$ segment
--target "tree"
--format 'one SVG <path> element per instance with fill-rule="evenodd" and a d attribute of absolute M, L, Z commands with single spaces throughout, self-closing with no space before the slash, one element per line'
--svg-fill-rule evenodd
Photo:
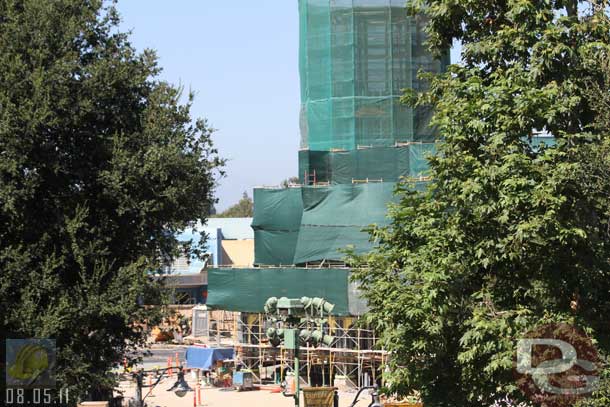
<path fill-rule="evenodd" d="M 605 58 L 601 58 L 599 61 L 603 71 L 604 77 L 602 82 L 590 82 L 587 92 L 587 98 L 595 114 L 595 118 L 593 127 L 602 134 L 610 134 L 610 94 L 607 89 L 610 89 L 610 58 L 607 54 Z M 587 177 L 582 180 L 592 186 L 589 188 L 607 191 L 606 200 L 610 199 L 610 193 L 607 186 L 610 179 L 610 141 L 605 139 L 598 145 L 593 145 L 587 153 L 590 163 L 595 163 L 586 167 Z M 599 387 L 592 397 L 581 401 L 577 407 L 604 407 L 610 404 L 610 360 L 606 360 L 604 369 L 601 374 Z"/>
<path fill-rule="evenodd" d="M 299 184 L 300 182 L 299 177 L 294 176 L 283 180 L 280 184 L 283 188 L 288 188 L 290 185 L 295 184 Z"/>
<path fill-rule="evenodd" d="M 115 8 L 99 0 L 74 1 L 1 0 L 0 5 L 0 213 L 0 315 L 3 333 L 21 337 L 52 337 L 58 344 L 57 385 L 68 388 L 72 397 L 105 397 L 115 384 L 110 370 L 144 340 L 141 323 L 155 321 L 156 313 L 140 305 L 149 298 L 156 298 L 159 287 L 149 275 L 175 254 L 178 246 L 173 235 L 198 219 L 204 219 L 213 202 L 214 174 L 223 166 L 210 140 L 211 132 L 204 120 L 192 121 L 190 113 L 192 94 L 185 105 L 180 102 L 181 90 L 156 78 L 160 71 L 154 51 L 136 52 L 129 42 L 128 35 L 118 30 L 119 19 Z"/>
<path fill-rule="evenodd" d="M 244 192 L 240 201 L 236 204 L 230 207 L 226 210 L 214 216 L 214 217 L 219 218 L 229 218 L 248 217 L 252 217 L 254 208 L 253 200 L 248 196 L 247 192 Z"/>
<path fill-rule="evenodd" d="M 610 207 L 608 178 L 603 178 L 608 164 L 608 132 L 591 127 L 597 116 L 585 91 L 593 83 L 604 87 L 603 70 L 598 61 L 610 51 L 609 22 L 599 3 L 539 0 L 493 1 L 413 0 L 409 10 L 428 19 L 429 45 L 439 56 L 457 40 L 463 44 L 461 65 L 452 65 L 446 74 L 430 78 L 430 90 L 420 95 L 408 92 L 404 100 L 418 106 L 431 106 L 436 110 L 432 123 L 440 131 L 439 153 L 429 159 L 432 181 L 424 192 L 415 192 L 407 181 L 396 189 L 401 201 L 390 209 L 391 226 L 370 230 L 379 245 L 368 257 L 353 260 L 364 267 L 355 271 L 370 306 L 369 320 L 381 332 L 383 346 L 391 352 L 389 389 L 403 393 L 419 389 L 427 406 L 489 406 L 492 392 L 522 398 L 512 374 L 516 340 L 527 330 L 545 322 L 567 322 L 583 328 L 606 353 L 610 344 L 607 314 L 610 310 Z M 556 146 L 545 146 L 533 141 L 538 131 L 555 136 Z"/>

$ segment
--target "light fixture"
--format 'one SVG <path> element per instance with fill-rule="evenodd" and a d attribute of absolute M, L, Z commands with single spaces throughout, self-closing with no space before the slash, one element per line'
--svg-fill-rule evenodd
<path fill-rule="evenodd" d="M 267 313 L 271 314 L 276 312 L 278 299 L 276 298 L 278 297 L 272 297 L 268 299 L 264 305 L 264 311 Z"/>
<path fill-rule="evenodd" d="M 313 340 L 316 345 L 323 344 L 329 347 L 333 344 L 335 338 L 333 336 L 325 334 L 321 331 L 319 330 L 315 330 L 312 335 Z"/>
<path fill-rule="evenodd" d="M 311 331 L 306 329 L 302 329 L 299 334 L 300 339 L 304 342 L 306 343 L 310 341 L 311 339 L 312 333 Z"/>
<path fill-rule="evenodd" d="M 138 372 L 132 373 L 136 381 L 136 391 L 134 403 L 134 407 L 145 407 L 144 399 L 151 394 L 152 388 L 158 385 L 162 378 L 165 377 L 165 373 L 173 368 L 169 367 L 164 369 L 146 370 L 139 370 Z M 168 391 L 174 391 L 175 395 L 182 398 L 190 391 L 192 390 L 187 383 L 184 377 L 184 374 L 182 366 L 178 366 L 177 380 Z M 155 383 L 146 385 L 144 383 L 144 373 L 153 373 L 157 374 L 157 379 Z M 142 392 L 143 388 L 151 388 L 146 397 L 143 397 Z"/>
<path fill-rule="evenodd" d="M 186 381 L 184 377 L 184 371 L 180 368 L 177 376 L 177 380 L 171 388 L 166 391 L 171 391 L 173 390 L 175 395 L 182 398 L 189 392 L 192 390 Z"/>

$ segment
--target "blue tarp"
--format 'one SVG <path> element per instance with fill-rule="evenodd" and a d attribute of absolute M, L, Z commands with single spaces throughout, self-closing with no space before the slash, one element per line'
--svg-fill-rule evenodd
<path fill-rule="evenodd" d="M 187 348 L 186 356 L 187 366 L 189 368 L 198 368 L 204 370 L 210 370 L 214 365 L 216 361 L 233 359 L 234 355 L 234 350 L 231 348 L 207 348 L 192 346 Z"/>

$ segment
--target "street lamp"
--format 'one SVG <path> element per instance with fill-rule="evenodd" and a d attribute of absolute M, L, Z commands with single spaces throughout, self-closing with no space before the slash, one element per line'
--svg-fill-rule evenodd
<path fill-rule="evenodd" d="M 372 390 L 370 393 L 372 400 L 368 407 L 382 407 L 380 400 L 379 392 L 379 388 L 377 384 L 376 384 L 372 386 L 363 387 L 358 391 L 353 401 L 349 406 L 349 407 L 353 407 L 358 403 L 360 395 L 364 390 L 370 389 Z"/>
<path fill-rule="evenodd" d="M 271 346 L 278 347 L 283 341 L 285 349 L 292 350 L 294 355 L 295 389 L 294 393 L 289 394 L 284 387 L 283 395 L 287 397 L 294 397 L 295 407 L 299 406 L 300 387 L 299 368 L 299 353 L 301 342 L 316 345 L 323 344 L 330 347 L 334 341 L 334 337 L 324 333 L 324 326 L 328 323 L 324 317 L 330 315 L 335 305 L 322 298 L 305 296 L 300 298 L 272 297 L 265 302 L 264 307 L 267 318 L 273 325 L 265 331 Z"/>
<path fill-rule="evenodd" d="M 184 377 L 184 373 L 181 366 L 179 368 L 177 376 L 177 380 L 171 388 L 166 391 L 170 391 L 174 390 L 175 395 L 181 398 L 185 396 L 187 392 L 192 391 L 192 390 L 186 381 Z"/>
<path fill-rule="evenodd" d="M 172 369 L 170 366 L 169 368 L 150 370 L 140 370 L 133 374 L 136 381 L 135 407 L 144 407 L 144 400 L 146 397 L 142 398 L 142 388 L 154 388 L 161 380 L 166 372 Z M 184 378 L 183 366 L 178 366 L 177 381 L 166 391 L 172 391 L 173 389 L 175 395 L 181 398 L 185 396 L 188 392 L 192 390 Z M 154 384 L 146 385 L 144 383 L 144 373 L 161 373 Z"/>

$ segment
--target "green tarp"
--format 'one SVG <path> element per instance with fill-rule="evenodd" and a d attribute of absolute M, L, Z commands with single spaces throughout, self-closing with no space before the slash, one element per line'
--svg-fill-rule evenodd
<path fill-rule="evenodd" d="M 252 226 L 255 238 L 255 264 L 276 265 L 292 265 L 300 227 L 303 208 L 301 192 L 300 188 L 291 188 L 287 189 L 254 189 L 254 216 Z"/>
<path fill-rule="evenodd" d="M 304 210 L 295 254 L 294 263 L 299 264 L 323 259 L 340 261 L 346 256 L 339 251 L 351 245 L 358 254 L 371 250 L 372 244 L 369 240 L 369 234 L 362 230 L 372 224 L 382 225 L 387 224 L 387 205 L 394 200 L 395 183 L 369 183 L 367 184 L 353 184 L 337 185 L 329 187 L 310 187 L 302 189 L 303 203 Z"/>
<path fill-rule="evenodd" d="M 368 235 L 363 229 L 373 224 L 382 225 L 387 223 L 387 205 L 396 199 L 393 193 L 396 183 L 379 183 L 350 184 L 280 189 L 255 189 L 254 196 L 255 261 L 256 265 L 285 265 L 302 264 L 324 260 L 343 261 L 344 255 L 340 250 L 352 245 L 357 253 L 363 253 L 373 248 Z M 418 183 L 419 188 L 423 188 L 424 183 Z"/>
<path fill-rule="evenodd" d="M 322 297 L 335 305 L 333 315 L 349 315 L 349 286 L 348 281 L 349 269 L 314 269 L 292 268 L 253 268 L 251 269 L 208 269 L 208 293 L 207 305 L 213 308 L 230 311 L 245 312 L 264 312 L 263 305 L 268 298 L 273 296 L 280 297 L 299 298 L 303 296 L 316 297 Z"/>

